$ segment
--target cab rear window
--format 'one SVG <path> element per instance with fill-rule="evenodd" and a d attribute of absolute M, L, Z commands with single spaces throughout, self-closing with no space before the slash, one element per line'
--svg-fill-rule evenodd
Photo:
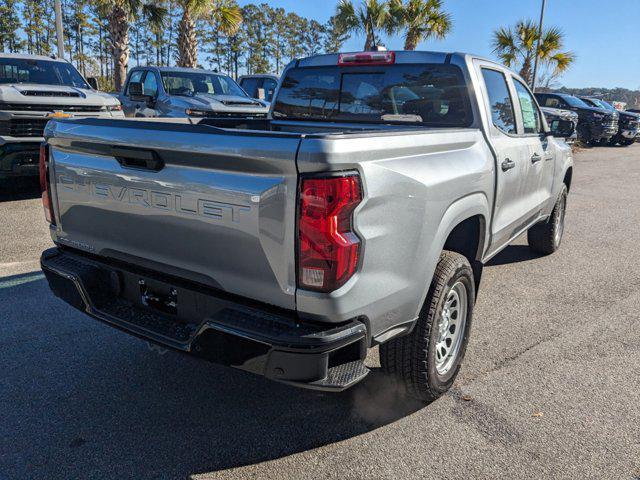
<path fill-rule="evenodd" d="M 322 67 L 296 68 L 289 70 L 281 85 L 273 110 L 273 118 L 303 120 L 390 123 L 413 123 L 436 127 L 469 127 L 473 121 L 468 89 L 461 70 L 457 66 L 444 64 L 397 64 L 374 67 Z"/>

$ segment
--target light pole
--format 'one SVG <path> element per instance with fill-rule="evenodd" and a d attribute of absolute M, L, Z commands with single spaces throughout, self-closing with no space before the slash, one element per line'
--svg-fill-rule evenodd
<path fill-rule="evenodd" d="M 62 59 L 64 58 L 64 40 L 62 19 L 61 4 L 61 0 L 54 0 L 55 19 L 56 33 L 57 39 L 57 43 L 58 57 Z"/>
<path fill-rule="evenodd" d="M 546 4 L 546 0 L 542 0 L 542 5 L 539 25 L 538 36 L 535 54 L 535 58 L 533 74 L 532 83 L 532 91 L 536 92 L 535 91 L 536 84 L 537 78 L 537 74 L 539 59 L 539 52 L 543 30 L 544 17 L 545 13 Z"/>

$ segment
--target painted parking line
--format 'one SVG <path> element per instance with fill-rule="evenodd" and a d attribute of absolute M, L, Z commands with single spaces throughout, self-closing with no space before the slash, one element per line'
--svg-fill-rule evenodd
<path fill-rule="evenodd" d="M 33 273 L 35 274 L 19 277 L 21 278 L 14 278 L 10 280 L 6 280 L 4 281 L 0 280 L 0 289 L 6 288 L 10 288 L 29 283 L 35 282 L 40 280 L 44 278 L 44 275 L 41 273 Z"/>

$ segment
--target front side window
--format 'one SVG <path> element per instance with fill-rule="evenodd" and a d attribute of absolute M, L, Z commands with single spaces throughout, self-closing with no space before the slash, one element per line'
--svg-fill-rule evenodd
<path fill-rule="evenodd" d="M 19 58 L 0 58 L 0 84 L 18 84 L 25 83 L 45 85 L 67 86 L 85 89 L 90 89 L 90 87 L 76 69 L 70 64 L 65 62 Z"/>
<path fill-rule="evenodd" d="M 146 75 L 143 83 L 143 87 L 144 95 L 156 97 L 158 92 L 158 85 L 156 77 L 154 73 L 149 70 Z"/>
<path fill-rule="evenodd" d="M 514 83 L 520 105 L 521 117 L 525 134 L 537 134 L 542 131 L 540 114 L 535 101 L 532 95 L 527 88 L 518 80 L 514 78 Z"/>
<path fill-rule="evenodd" d="M 562 108 L 566 106 L 560 99 L 556 97 L 552 97 L 548 96 L 549 97 L 543 97 L 542 104 L 543 106 L 551 108 Z"/>
<path fill-rule="evenodd" d="M 320 67 L 294 68 L 288 71 L 280 86 L 273 113 L 274 118 L 305 120 L 383 123 L 411 123 L 437 127 L 467 127 L 472 124 L 473 118 L 467 85 L 461 71 L 457 66 L 441 64 L 397 64 L 384 66 Z"/>
<path fill-rule="evenodd" d="M 503 73 L 490 69 L 482 69 L 482 72 L 488 94 L 493 124 L 500 130 L 509 134 L 516 134 L 516 127 L 514 109 L 506 78 Z"/>

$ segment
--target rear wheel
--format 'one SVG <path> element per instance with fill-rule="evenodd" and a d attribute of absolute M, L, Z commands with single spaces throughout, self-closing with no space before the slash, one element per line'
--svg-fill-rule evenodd
<path fill-rule="evenodd" d="M 566 210 L 566 204 L 568 192 L 566 185 L 564 185 L 550 217 L 546 220 L 535 225 L 528 230 L 528 244 L 534 251 L 544 254 L 551 254 L 559 249 L 564 233 Z"/>
<path fill-rule="evenodd" d="M 450 389 L 459 371 L 467 347 L 475 298 L 475 290 L 473 272 L 468 260 L 456 252 L 444 251 L 441 256 L 426 299 L 415 327 L 411 334 L 388 342 L 380 346 L 380 360 L 384 371 L 393 376 L 403 384 L 410 396 L 425 402 L 432 402 Z"/>

